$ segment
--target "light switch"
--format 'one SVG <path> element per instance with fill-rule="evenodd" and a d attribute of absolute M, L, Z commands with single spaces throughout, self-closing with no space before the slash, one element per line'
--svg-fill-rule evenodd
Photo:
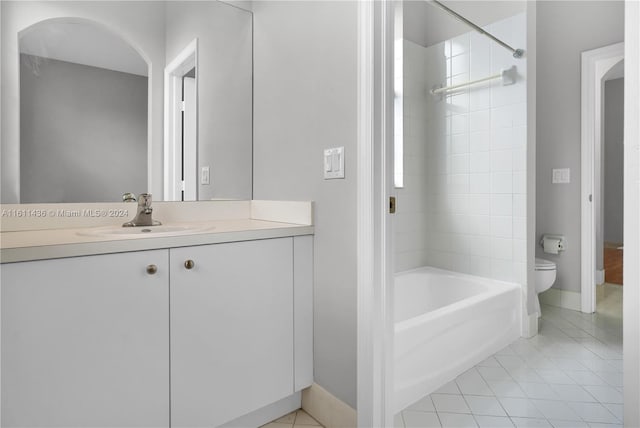
<path fill-rule="evenodd" d="M 201 185 L 209 185 L 210 183 L 210 168 L 209 166 L 205 166 L 201 168 Z"/>
<path fill-rule="evenodd" d="M 339 148 L 324 149 L 324 179 L 337 179 L 344 178 L 344 147 L 337 147 Z"/>
<path fill-rule="evenodd" d="M 568 168 L 562 168 L 560 169 L 553 169 L 552 172 L 552 183 L 555 184 L 565 184 L 570 183 L 570 169 Z"/>

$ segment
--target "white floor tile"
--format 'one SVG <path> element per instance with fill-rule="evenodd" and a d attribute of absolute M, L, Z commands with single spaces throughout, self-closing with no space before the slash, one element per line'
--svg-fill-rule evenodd
<path fill-rule="evenodd" d="M 543 383 L 544 381 L 536 371 L 535 369 L 525 368 L 516 368 L 512 369 L 508 369 L 508 373 L 510 374 L 513 379 L 519 382 L 536 382 Z"/>
<path fill-rule="evenodd" d="M 460 395 L 461 393 L 455 381 L 451 381 L 446 384 L 437 390 L 435 393 L 442 394 L 456 394 Z"/>
<path fill-rule="evenodd" d="M 580 385 L 551 385 L 551 389 L 556 393 L 560 400 L 567 402 L 597 402 L 597 400 L 590 394 Z"/>
<path fill-rule="evenodd" d="M 511 428 L 515 426 L 510 418 L 506 417 L 486 416 L 475 415 L 476 422 L 480 428 Z"/>
<path fill-rule="evenodd" d="M 598 423 L 619 423 L 619 420 L 609 411 L 605 407 L 599 403 L 568 403 L 568 406 L 572 408 L 584 421 L 591 423 L 591 422 Z"/>
<path fill-rule="evenodd" d="M 501 367 L 501 365 L 495 357 L 491 356 L 483 361 L 476 366 L 480 367 Z"/>
<path fill-rule="evenodd" d="M 513 381 L 488 381 L 489 386 L 497 397 L 526 398 L 526 395 L 517 382 Z"/>
<path fill-rule="evenodd" d="M 562 401 L 540 400 L 531 400 L 534 404 L 547 419 L 552 420 L 550 419 L 564 420 L 581 421 L 581 417 L 566 404 Z"/>
<path fill-rule="evenodd" d="M 549 420 L 550 424 L 555 428 L 589 428 L 588 424 L 586 422 L 580 421 L 576 421 L 556 420 Z"/>
<path fill-rule="evenodd" d="M 595 374 L 600 378 L 605 381 L 608 385 L 618 387 L 623 387 L 623 377 L 624 377 L 622 372 L 602 371 L 594 371 Z"/>
<path fill-rule="evenodd" d="M 607 386 L 584 386 L 585 389 L 597 399 L 597 400 L 602 403 L 623 404 L 623 394 L 613 387 Z"/>
<path fill-rule="evenodd" d="M 605 381 L 594 373 L 590 371 L 566 371 L 565 373 L 577 383 L 577 384 L 585 386 L 586 385 L 608 385 Z"/>
<path fill-rule="evenodd" d="M 520 386 L 525 393 L 528 398 L 537 399 L 557 400 L 560 398 L 558 396 L 552 389 L 549 384 L 542 383 L 520 382 Z"/>
<path fill-rule="evenodd" d="M 438 413 L 440 420 L 442 428 L 477 428 L 478 425 L 472 415 L 449 413 Z"/>
<path fill-rule="evenodd" d="M 440 421 L 436 413 L 432 413 L 411 411 L 406 410 L 402 412 L 404 423 L 407 428 L 440 428 L 441 426 Z"/>
<path fill-rule="evenodd" d="M 588 424 L 590 428 L 623 428 L 623 425 L 621 424 L 606 424 L 594 423 L 590 423 Z"/>
<path fill-rule="evenodd" d="M 486 382 L 475 368 L 468 371 L 456 378 L 456 383 L 458 387 L 463 394 L 492 396 L 493 394 Z"/>
<path fill-rule="evenodd" d="M 498 398 L 501 404 L 509 416 L 513 417 L 536 418 L 542 418 L 543 415 L 537 408 L 529 399 L 517 398 Z"/>
<path fill-rule="evenodd" d="M 512 380 L 511 376 L 507 372 L 504 368 L 500 367 L 478 367 L 478 371 L 480 374 L 486 381 L 491 380 Z"/>
<path fill-rule="evenodd" d="M 515 417 L 511 418 L 513 422 L 517 428 L 553 428 L 551 424 L 545 419 L 533 418 L 526 418 Z"/>
<path fill-rule="evenodd" d="M 464 396 L 465 399 L 470 409 L 472 414 L 476 415 L 499 416 L 507 416 L 504 410 L 498 401 L 495 397 L 475 396 Z"/>
<path fill-rule="evenodd" d="M 624 406 L 621 404 L 603 404 L 603 406 L 607 408 L 621 423 L 624 419 L 624 414 L 623 416 L 624 410 Z"/>
<path fill-rule="evenodd" d="M 573 384 L 577 383 L 561 370 L 536 369 L 536 371 L 541 378 L 546 382 L 552 384 Z"/>
<path fill-rule="evenodd" d="M 515 355 L 496 355 L 495 360 L 499 361 L 499 366 L 507 368 L 516 368 L 525 366 L 524 359 L 519 356 Z"/>
<path fill-rule="evenodd" d="M 464 399 L 462 395 L 435 394 L 432 394 L 431 397 L 436 410 L 439 414 L 441 412 L 458 413 L 471 413 L 471 412 Z"/>
<path fill-rule="evenodd" d="M 408 410 L 428 412 L 435 412 L 436 410 L 434 406 L 432 401 L 431 396 L 428 396 L 411 405 L 406 409 Z"/>

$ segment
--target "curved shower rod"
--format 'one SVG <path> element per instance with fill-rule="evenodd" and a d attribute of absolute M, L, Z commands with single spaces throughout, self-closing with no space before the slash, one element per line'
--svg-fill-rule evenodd
<path fill-rule="evenodd" d="M 509 50 L 513 53 L 514 58 L 522 58 L 525 52 L 523 49 L 516 49 L 507 44 L 490 33 L 486 31 L 474 23 L 464 17 L 443 4 L 437 0 L 429 0 L 428 3 L 434 4 L 439 7 L 443 10 L 462 22 L 471 27 L 480 33 L 488 37 L 500 45 Z"/>

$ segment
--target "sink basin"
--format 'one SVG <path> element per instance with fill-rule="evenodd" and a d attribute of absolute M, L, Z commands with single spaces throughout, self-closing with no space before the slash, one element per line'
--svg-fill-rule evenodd
<path fill-rule="evenodd" d="M 110 226 L 84 230 L 76 233 L 83 236 L 124 237 L 122 238 L 137 237 L 156 237 L 173 236 L 210 231 L 216 228 L 210 225 L 199 225 L 170 225 L 148 226 L 129 227 L 115 226 Z"/>

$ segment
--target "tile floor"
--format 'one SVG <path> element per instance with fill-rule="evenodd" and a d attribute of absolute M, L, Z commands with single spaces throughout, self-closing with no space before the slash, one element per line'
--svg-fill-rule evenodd
<path fill-rule="evenodd" d="M 539 335 L 530 339 L 520 339 L 463 374 L 437 391 L 404 410 L 395 417 L 395 426 L 399 428 L 426 427 L 530 427 L 581 428 L 622 427 L 623 409 L 622 380 L 622 287 L 610 286 L 603 289 L 596 314 L 589 314 L 543 305 Z"/>
<path fill-rule="evenodd" d="M 303 428 L 318 427 L 322 428 L 322 425 L 307 413 L 301 409 L 290 413 L 268 424 L 264 425 L 260 428 Z"/>

